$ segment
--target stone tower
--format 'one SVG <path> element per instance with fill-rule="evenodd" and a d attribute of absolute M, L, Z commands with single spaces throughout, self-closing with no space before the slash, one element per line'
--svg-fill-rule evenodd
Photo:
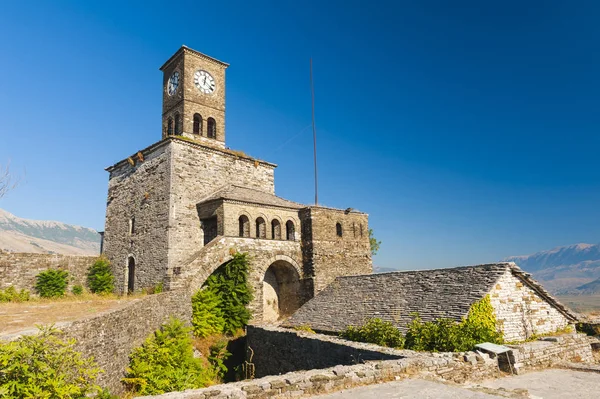
<path fill-rule="evenodd" d="M 173 136 L 183 136 L 201 143 L 222 148 L 225 146 L 225 71 L 229 64 L 217 60 L 183 45 L 160 69 L 163 73 L 162 137 Z"/>

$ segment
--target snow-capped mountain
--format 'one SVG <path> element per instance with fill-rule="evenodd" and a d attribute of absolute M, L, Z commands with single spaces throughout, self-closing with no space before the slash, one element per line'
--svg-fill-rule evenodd
<path fill-rule="evenodd" d="M 590 294 L 598 284 L 594 285 L 587 285 L 600 277 L 600 244 L 588 244 L 580 243 L 524 256 L 512 256 L 503 260 L 514 262 L 527 271 L 533 274 L 534 278 L 542 282 L 547 289 L 556 293 L 581 293 Z M 600 289 L 596 292 L 600 293 Z"/>
<path fill-rule="evenodd" d="M 54 253 L 80 255 L 95 255 L 99 253 L 100 245 L 100 235 L 95 230 L 79 226 L 75 226 L 53 221 L 39 221 L 20 218 L 0 208 L 0 250 L 13 252 Z"/>

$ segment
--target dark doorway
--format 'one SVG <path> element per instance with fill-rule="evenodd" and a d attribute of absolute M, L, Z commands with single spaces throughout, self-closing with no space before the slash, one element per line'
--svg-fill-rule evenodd
<path fill-rule="evenodd" d="M 130 257 L 128 261 L 128 293 L 133 293 L 135 288 L 135 282 L 134 284 L 135 278 L 135 261 L 133 257 Z"/>
<path fill-rule="evenodd" d="M 217 220 L 217 216 L 214 217 L 201 220 L 204 233 L 204 245 L 206 245 L 215 238 L 217 237 L 218 227 Z"/>

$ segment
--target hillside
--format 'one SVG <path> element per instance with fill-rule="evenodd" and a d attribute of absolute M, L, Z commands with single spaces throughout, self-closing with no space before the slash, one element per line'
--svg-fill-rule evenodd
<path fill-rule="evenodd" d="M 39 221 L 20 218 L 0 208 L 0 250 L 12 252 L 53 253 L 80 255 L 95 255 L 99 253 L 100 247 L 100 237 L 97 231 L 88 228 L 52 221 Z"/>
<path fill-rule="evenodd" d="M 547 251 L 543 251 L 530 255 L 509 257 L 503 260 L 514 262 L 530 273 L 550 291 L 559 294 L 591 294 L 600 293 L 600 281 L 595 284 L 588 284 L 600 278 L 600 244 L 581 244 L 573 245 L 555 248 Z"/>

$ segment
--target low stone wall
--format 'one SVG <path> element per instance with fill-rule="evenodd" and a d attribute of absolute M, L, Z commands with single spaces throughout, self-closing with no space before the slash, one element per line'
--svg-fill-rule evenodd
<path fill-rule="evenodd" d="M 501 356 L 499 360 L 499 365 L 503 371 L 518 373 L 526 369 L 545 367 L 549 367 L 566 362 L 593 362 L 592 344 L 597 343 L 597 339 L 588 336 L 584 334 L 573 333 L 554 337 L 547 337 L 540 340 L 525 343 L 517 345 L 506 345 L 512 349 L 507 356 Z M 508 358 L 510 364 L 506 363 Z"/>
<path fill-rule="evenodd" d="M 25 289 L 33 291 L 36 282 L 35 278 L 37 274 L 50 268 L 56 269 L 60 269 L 68 271 L 70 276 L 70 285 L 78 284 L 85 285 L 88 270 L 98 256 L 84 256 L 49 254 L 23 253 L 13 253 L 0 251 L 0 289 L 5 289 L 12 285 L 17 289 Z"/>
<path fill-rule="evenodd" d="M 270 326 L 247 326 L 247 346 L 253 355 L 252 359 L 255 369 L 255 377 L 260 377 L 301 370 L 321 369 L 338 365 L 346 365 L 362 363 L 366 361 L 399 359 L 414 356 L 415 352 L 383 347 L 371 344 L 353 342 L 326 335 L 308 333 Z"/>
<path fill-rule="evenodd" d="M 396 360 L 375 361 L 364 364 L 358 364 L 347 366 L 338 366 L 326 369 L 294 372 L 252 380 L 213 386 L 208 388 L 184 391 L 153 396 L 146 396 L 140 398 L 185 399 L 199 399 L 218 398 L 239 399 L 286 398 L 328 393 L 359 386 L 381 383 L 400 379 L 419 374 L 427 378 L 458 382 L 462 383 L 468 380 L 476 381 L 492 377 L 498 374 L 497 363 L 485 355 L 481 356 L 473 354 L 466 356 L 477 360 L 471 361 L 465 361 L 465 354 L 429 354 Z"/>
<path fill-rule="evenodd" d="M 66 335 L 77 340 L 76 350 L 82 352 L 85 357 L 93 356 L 99 365 L 105 372 L 100 375 L 97 382 L 100 386 L 109 388 L 113 393 L 123 393 L 124 387 L 120 382 L 129 363 L 129 356 L 134 348 L 141 345 L 145 339 L 171 317 L 176 317 L 189 323 L 191 319 L 191 298 L 187 293 L 179 291 L 171 291 L 165 293 L 150 295 L 133 301 L 126 307 L 93 317 L 76 321 L 61 329 Z"/>

